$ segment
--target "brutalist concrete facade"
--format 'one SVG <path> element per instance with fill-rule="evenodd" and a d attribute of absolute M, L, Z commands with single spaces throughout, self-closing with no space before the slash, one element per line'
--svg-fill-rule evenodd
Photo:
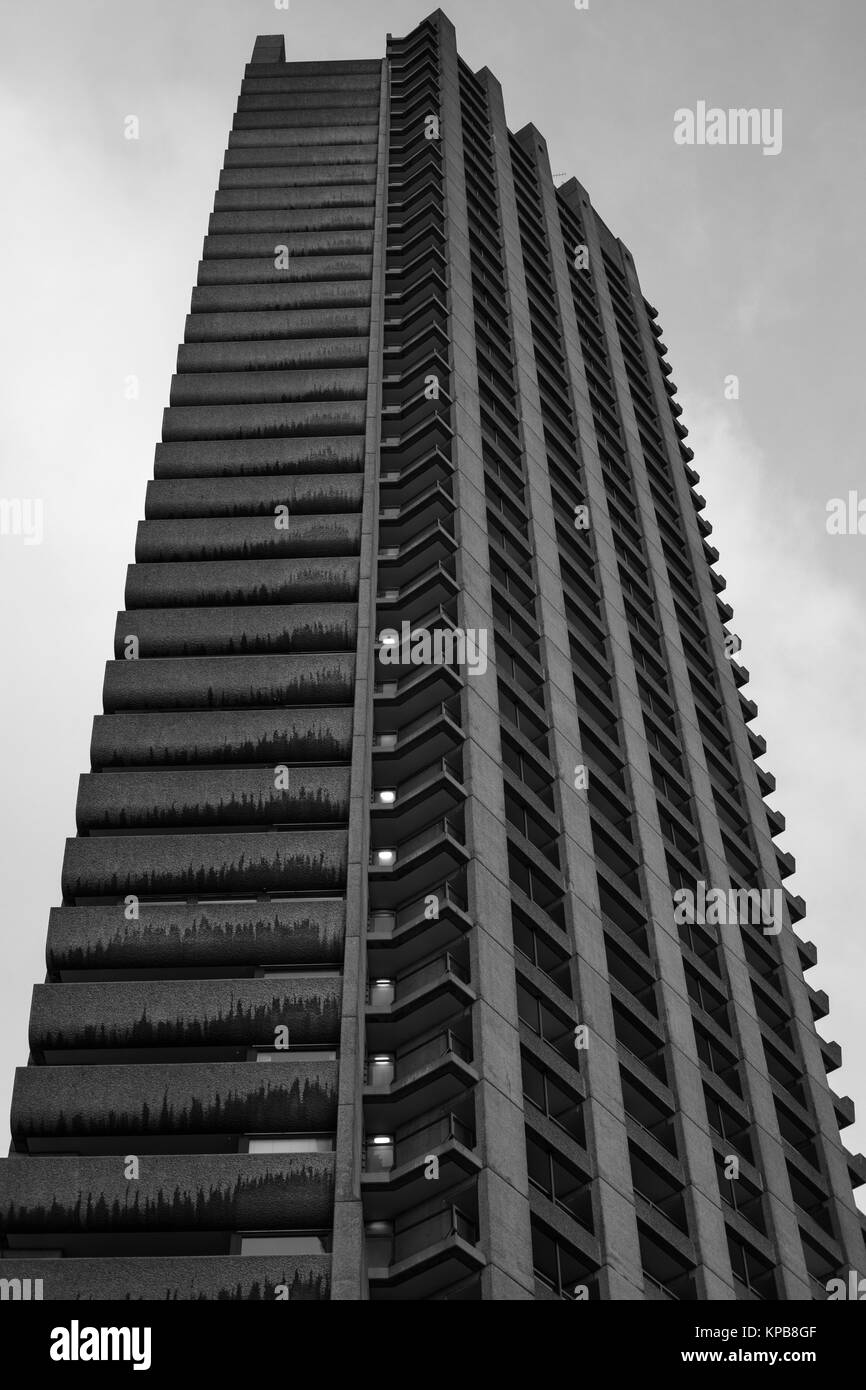
<path fill-rule="evenodd" d="M 543 139 L 533 127 L 510 133 L 496 79 L 461 62 L 450 21 L 438 11 L 378 60 L 287 64 L 281 37 L 260 37 L 244 77 L 105 683 L 47 949 L 48 978 L 33 993 L 30 1063 L 15 1081 L 12 1154 L 0 1167 L 3 1289 L 50 1299 L 621 1300 L 820 1299 L 830 1279 L 864 1271 L 863 1226 L 851 1194 L 866 1172 L 839 1139 L 854 1110 L 827 1085 L 840 1053 L 814 1030 L 828 1002 L 803 979 L 816 954 L 795 932 L 805 905 L 783 887 L 795 865 L 773 845 L 785 819 L 764 803 L 773 786 L 726 626 L 730 619 L 654 308 L 642 296 L 630 252 L 609 232 L 576 179 L 555 188 Z M 702 905 L 732 888 L 743 911 L 725 921 Z M 772 926 L 747 911 L 763 892 L 782 912 Z"/>

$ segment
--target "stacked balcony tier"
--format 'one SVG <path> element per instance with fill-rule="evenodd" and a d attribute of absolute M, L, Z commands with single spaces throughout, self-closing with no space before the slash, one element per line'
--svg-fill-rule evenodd
<path fill-rule="evenodd" d="M 355 682 L 382 63 L 285 65 L 263 40 L 246 72 L 192 299 L 104 683 L 104 712 L 94 719 L 90 769 L 79 781 L 75 837 L 67 842 L 62 873 L 63 903 L 50 914 L 47 981 L 33 990 L 29 1066 L 18 1071 L 13 1102 L 13 1157 L 0 1168 L 3 1272 L 11 1279 L 42 1279 L 45 1298 L 328 1298 L 330 1283 Z"/>

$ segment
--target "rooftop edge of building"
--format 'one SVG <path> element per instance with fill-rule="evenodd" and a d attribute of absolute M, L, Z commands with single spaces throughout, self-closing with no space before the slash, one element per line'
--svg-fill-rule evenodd
<path fill-rule="evenodd" d="M 378 73 L 381 69 L 383 58 L 289 62 L 286 57 L 285 36 L 281 35 L 261 35 L 256 38 L 250 63 L 246 64 L 245 75 L 263 75 L 263 69 L 274 68 L 286 68 L 295 74 L 313 76 L 335 75 L 353 73 Z"/>

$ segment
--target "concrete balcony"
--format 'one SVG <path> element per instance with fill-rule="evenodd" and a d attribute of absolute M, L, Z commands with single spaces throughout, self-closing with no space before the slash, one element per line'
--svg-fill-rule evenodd
<path fill-rule="evenodd" d="M 360 513 L 363 502 L 363 476 L 354 473 L 300 474 L 285 474 L 267 478 L 221 478 L 204 481 L 186 478 L 157 480 L 148 483 L 145 507 L 146 521 L 225 517 L 267 517 L 272 527 L 277 507 L 287 506 L 291 525 L 302 515 L 350 516 Z"/>
<path fill-rule="evenodd" d="M 402 546 L 410 542 L 419 532 L 437 523 L 443 523 L 447 526 L 455 511 L 455 503 L 452 494 L 439 484 L 435 483 L 415 495 L 403 499 L 398 506 L 381 506 L 379 515 L 380 543 L 386 547 Z"/>
<path fill-rule="evenodd" d="M 387 1054 L 372 1054 L 368 1057 L 364 1093 L 365 1124 L 369 1133 L 394 1133 L 438 1107 L 449 1108 L 480 1080 L 471 1062 L 471 1049 L 452 1031 L 444 1031 L 434 1037 L 402 1049 L 386 1064 L 379 1063 L 376 1058 Z"/>
<path fill-rule="evenodd" d="M 432 665 L 403 668 L 390 680 L 391 669 L 380 665 L 378 674 L 381 678 L 374 689 L 375 745 L 376 752 L 386 756 L 397 746 L 403 730 L 410 723 L 432 712 L 434 708 L 450 702 L 463 688 L 462 678 L 454 668 L 448 665 Z M 455 722 L 459 715 L 451 710 L 450 716 Z"/>
<path fill-rule="evenodd" d="M 369 310 L 362 308 L 307 308 L 278 311 L 245 310 L 242 306 L 238 311 L 218 312 L 210 311 L 191 314 L 186 319 L 184 338 L 185 344 L 212 344 L 222 342 L 242 342 L 259 346 L 273 340 L 321 338 L 328 341 L 336 340 L 348 335 L 356 335 L 366 343 L 369 330 Z M 238 473 L 257 470 L 237 469 Z M 257 471 L 280 471 L 273 469 Z"/>
<path fill-rule="evenodd" d="M 377 623 L 381 626 L 401 631 L 403 621 L 413 625 L 428 611 L 431 603 L 441 607 L 454 603 L 459 593 L 459 586 L 452 572 L 453 566 L 452 562 L 447 565 L 441 563 L 420 574 L 409 583 L 398 589 L 379 591 L 376 596 Z"/>
<path fill-rule="evenodd" d="M 47 1301 L 100 1301 L 124 1299 L 136 1301 L 268 1300 L 321 1301 L 330 1298 L 330 1255 L 239 1257 L 223 1256 L 146 1258 L 44 1259 L 19 1258 L 1 1262 L 2 1278 L 13 1281 L 40 1280 L 41 1297 Z M 14 1290 L 10 1295 L 13 1299 L 20 1295 Z"/>
<path fill-rule="evenodd" d="M 407 969 L 384 988 L 379 981 L 372 981 L 369 987 L 366 1014 L 366 1036 L 368 1048 L 373 1052 L 390 1053 L 408 1045 L 421 1034 L 454 1025 L 476 1000 L 476 994 L 469 984 L 469 967 L 450 951 Z M 380 1003 L 380 998 L 391 1001 Z"/>
<path fill-rule="evenodd" d="M 783 888 L 786 904 L 792 923 L 798 922 L 804 918 L 806 914 L 806 903 L 801 895 L 793 895 L 787 888 Z"/>
<path fill-rule="evenodd" d="M 350 775 L 349 767 L 287 767 L 286 785 L 278 785 L 273 764 L 257 768 L 195 768 L 111 769 L 80 775 L 75 824 L 82 835 L 97 830 L 187 826 L 269 826 L 336 824 L 348 822 Z M 452 806 L 457 791 L 447 803 Z"/>
<path fill-rule="evenodd" d="M 375 187 L 374 183 L 343 185 L 323 182 L 307 184 L 293 188 L 269 186 L 265 188 L 229 188 L 217 191 L 214 200 L 214 214 L 243 211 L 250 212 L 269 210 L 303 211 L 320 209 L 373 208 L 375 201 Z"/>
<path fill-rule="evenodd" d="M 305 653 L 301 656 L 236 656 L 209 658 L 155 659 L 145 662 L 119 660 L 106 663 L 103 696 L 105 711 L 234 709 L 249 706 L 350 704 L 354 684 L 355 654 L 334 652 L 326 654 Z"/>
<path fill-rule="evenodd" d="M 219 177 L 218 190 L 229 190 L 267 188 L 281 188 L 364 185 L 374 186 L 376 178 L 376 164 L 372 162 L 363 164 L 313 165 L 291 165 L 256 168 L 224 168 Z"/>
<path fill-rule="evenodd" d="M 831 1088 L 830 1093 L 840 1130 L 853 1124 L 856 1119 L 854 1101 L 848 1096 L 838 1096 Z"/>
<path fill-rule="evenodd" d="M 168 970 L 234 967 L 242 975 L 261 967 L 263 962 L 286 965 L 342 964 L 346 907 L 342 898 L 295 898 L 277 901 L 171 904 L 141 903 L 138 918 L 130 921 L 117 905 L 51 908 L 45 957 L 52 973 L 158 969 Z"/>
<path fill-rule="evenodd" d="M 162 436 L 164 443 L 271 437 L 322 436 L 363 432 L 366 406 L 363 398 L 341 401 L 307 401 L 295 403 L 264 402 L 245 404 L 169 407 L 164 410 Z"/>
<path fill-rule="evenodd" d="M 381 73 L 382 63 L 379 59 L 334 60 L 292 63 L 290 69 L 285 66 L 285 50 L 283 44 L 282 55 L 275 58 L 269 53 L 262 53 L 256 48 L 256 60 L 246 65 L 244 72 L 245 78 L 261 76 L 291 78 L 290 90 L 308 90 L 307 82 L 300 78 L 329 79 L 321 85 L 330 85 L 330 78 L 345 79 L 338 82 L 339 89 L 354 89 L 367 83 L 356 83 L 353 79 L 362 76 L 375 83 Z M 267 35 L 257 39 L 257 45 L 270 48 L 272 42 Z M 276 41 L 277 47 L 283 41 L 278 37 Z"/>
<path fill-rule="evenodd" d="M 375 903 L 371 910 L 366 939 L 367 945 L 368 972 L 372 978 L 397 978 L 425 961 L 433 951 L 459 951 L 472 924 L 465 908 L 465 901 L 449 883 L 433 884 L 428 891 L 437 901 L 437 916 L 427 916 L 425 901 L 411 903 L 395 910 L 380 910 Z"/>
<path fill-rule="evenodd" d="M 273 147 L 275 153 L 290 152 L 307 152 L 312 162 L 328 159 L 331 147 L 344 147 L 349 150 L 366 147 L 365 156 L 370 163 L 375 163 L 378 137 L 378 111 L 375 119 L 367 124 L 345 123 L 339 119 L 314 125 L 294 124 L 278 127 L 251 129 L 235 129 L 230 132 L 228 151 L 239 151 L 250 148 Z"/>
<path fill-rule="evenodd" d="M 210 215 L 207 235 L 218 239 L 225 235 L 238 239 L 265 233 L 279 232 L 284 237 L 307 233 L 324 234 L 329 231 L 373 228 L 375 215 L 372 203 L 365 203 L 358 206 L 318 207 L 287 207 L 280 209 L 239 210 L 215 212 Z M 308 201 L 306 189 L 303 200 Z M 274 245 L 272 238 L 268 244 Z"/>
<path fill-rule="evenodd" d="M 381 473 L 379 478 L 380 496 L 384 510 L 397 511 L 427 491 L 432 481 L 438 488 L 450 487 L 454 469 L 450 460 L 439 448 L 433 448 L 428 455 L 403 469 L 394 468 L 395 459 L 389 459 L 388 466 L 389 471 Z"/>
<path fill-rule="evenodd" d="M 404 720 L 394 734 L 378 733 L 374 736 L 375 772 L 376 786 L 397 788 L 412 777 L 424 773 L 434 759 L 439 760 L 453 755 L 463 741 L 463 731 L 457 720 L 458 711 L 433 698 L 440 693 L 429 679 L 422 683 L 426 698 L 418 703 L 421 711 L 415 719 L 411 719 L 411 704 L 407 706 L 401 699 L 392 717 L 383 713 L 383 719 Z M 434 673 L 448 668 L 430 667 L 422 669 L 431 679 Z"/>
<path fill-rule="evenodd" d="M 0 1217 L 6 1237 L 14 1236 L 18 1246 L 47 1237 L 64 1249 L 63 1237 L 101 1232 L 150 1232 L 201 1229 L 214 1231 L 318 1229 L 333 1224 L 334 1155 L 314 1154 L 170 1155 L 140 1156 L 138 1177 L 128 1181 L 120 1157 L 53 1157 L 16 1156 L 0 1162 Z"/>
<path fill-rule="evenodd" d="M 220 369 L 183 371 L 171 379 L 170 406 L 279 404 L 335 401 L 366 400 L 367 388 L 366 361 L 363 357 L 364 339 L 344 339 L 355 347 L 364 362 L 363 366 L 350 367 L 331 364 L 287 370 L 254 370 L 247 368 L 238 372 Z M 312 340 L 312 351 L 319 344 L 326 347 L 328 339 Z M 240 351 L 245 351 L 243 344 L 239 344 Z"/>
<path fill-rule="evenodd" d="M 422 391 L 416 395 L 410 394 L 410 387 L 405 392 L 401 392 L 402 399 L 385 405 L 383 409 L 383 425 L 391 437 L 396 431 L 402 436 L 410 435 L 416 429 L 433 429 L 436 421 L 440 419 L 443 430 L 450 428 L 451 410 L 451 398 L 444 389 L 437 400 L 426 399 Z M 431 372 L 437 364 L 431 364 Z"/>
<path fill-rule="evenodd" d="M 347 762 L 351 754 L 352 710 L 335 707 L 277 712 L 262 710 L 233 711 L 203 710 L 187 713 L 131 713 L 96 716 L 91 741 L 91 764 L 94 770 L 113 767 L 148 767 L 197 764 L 270 763 Z"/>
<path fill-rule="evenodd" d="M 74 903 L 79 898 L 118 898 L 131 894 L 148 898 L 173 895 L 196 896 L 205 892 L 214 896 L 237 892 L 307 892 L 342 888 L 346 882 L 346 831 L 318 830 L 310 832 L 297 831 L 159 835 L 101 836 L 67 840 L 62 873 L 64 900 Z"/>
<path fill-rule="evenodd" d="M 364 337 L 354 335 L 345 337 L 288 338 L 283 340 L 221 342 L 181 345 L 178 352 L 178 371 L 186 377 L 190 374 L 279 372 L 318 369 L 353 368 L 364 370 L 362 385 L 365 391 L 368 345 Z M 318 385 L 321 377 L 311 374 L 308 378 L 309 385 Z M 349 396 L 352 392 L 345 390 L 336 394 L 337 399 Z M 237 382 L 247 379 L 241 376 Z"/>
<path fill-rule="evenodd" d="M 191 313 L 238 312 L 344 309 L 368 307 L 371 301 L 371 284 L 369 279 L 346 279 L 331 283 L 319 280 L 303 282 L 288 280 L 284 277 L 271 284 L 244 284 L 202 285 L 193 288 L 191 299 Z M 292 336 L 290 332 L 278 336 Z"/>
<path fill-rule="evenodd" d="M 154 474 L 157 481 L 167 480 L 259 477 L 317 472 L 323 474 L 341 473 L 347 469 L 362 470 L 364 457 L 364 434 L 350 436 L 328 436 L 234 441 L 160 443 L 156 445 Z"/>
<path fill-rule="evenodd" d="M 289 72 L 285 66 L 258 64 L 248 64 L 240 93 L 244 96 L 262 93 L 289 93 L 294 96 L 303 93 L 315 93 L 318 97 L 326 93 L 330 102 L 332 93 L 363 93 L 365 100 L 369 101 L 371 92 L 378 93 L 381 82 L 381 62 L 356 72 L 342 70 L 344 64 L 315 64 L 316 70 L 307 75 L 298 74 L 293 63 Z"/>
<path fill-rule="evenodd" d="M 336 1127 L 338 1063 L 297 1061 L 269 1067 L 254 1063 L 161 1064 L 122 1066 L 38 1066 L 16 1069 L 12 1102 L 11 1123 L 16 1150 L 24 1153 L 36 1140 L 63 1139 L 65 1149 L 76 1149 L 76 1138 L 112 1136 L 123 1139 L 149 1135 L 277 1133 L 330 1131 Z"/>
<path fill-rule="evenodd" d="M 336 973 L 308 978 L 301 975 L 278 979 L 102 981 L 94 983 L 50 984 L 34 986 L 29 1035 L 31 1050 L 49 1063 L 68 1061 L 63 1052 L 75 1052 L 75 1061 L 98 1060 L 100 1050 L 133 1050 L 137 1053 L 122 1060 L 149 1062 L 148 1049 L 273 1047 L 277 1028 L 287 1027 L 291 1047 L 335 1047 L 340 1037 L 341 976 Z M 280 1065 L 292 1066 L 291 1051 L 273 1054 Z M 91 1060 L 78 1055 L 84 1051 L 94 1054 Z"/>
<path fill-rule="evenodd" d="M 355 145 L 347 144 L 322 145 L 309 147 L 278 145 L 262 140 L 255 145 L 226 150 L 223 162 L 223 177 L 229 172 L 274 174 L 274 182 L 283 183 L 283 175 L 304 171 L 327 176 L 334 170 L 341 170 L 349 187 L 353 184 L 355 171 L 375 165 L 377 146 L 373 143 Z M 259 131 L 248 133 L 263 136 L 269 132 Z"/>
<path fill-rule="evenodd" d="M 309 171 L 327 182 L 334 171 L 342 171 L 349 186 L 355 181 L 355 170 L 375 167 L 377 155 L 376 129 L 371 140 L 369 127 L 354 127 L 363 139 L 356 144 L 351 141 L 352 127 L 344 127 L 340 140 L 310 144 L 301 143 L 295 138 L 292 144 L 284 138 L 302 136 L 313 132 L 313 127 L 298 128 L 266 129 L 234 132 L 224 156 L 222 172 L 237 171 L 268 170 L 279 177 L 287 172 Z"/>
<path fill-rule="evenodd" d="M 394 422 L 389 434 L 387 416 L 384 422 L 384 430 L 381 444 L 383 461 L 389 469 L 397 467 L 404 471 L 412 465 L 426 464 L 434 450 L 442 452 L 446 459 L 453 434 L 450 424 L 443 414 L 437 414 L 423 420 L 410 430 L 401 431 L 398 420 Z M 433 478 L 426 477 L 425 482 L 430 482 Z"/>
<path fill-rule="evenodd" d="M 400 589 L 428 571 L 431 566 L 445 563 L 457 550 L 456 540 L 441 522 L 436 522 L 416 533 L 413 539 L 397 546 L 381 545 L 378 554 L 380 586 L 389 589 Z"/>
<path fill-rule="evenodd" d="M 354 651 L 357 637 L 357 605 L 319 602 L 314 604 L 268 605 L 260 607 L 248 604 L 234 607 L 149 608 L 121 612 L 118 616 L 115 633 L 115 657 L 124 659 L 129 637 L 138 639 L 138 657 L 263 655 L 296 652 Z"/>
<path fill-rule="evenodd" d="M 303 255 L 289 256 L 289 267 L 283 268 L 276 265 L 276 252 L 273 244 L 267 256 L 255 258 L 209 259 L 198 262 L 197 286 L 256 286 L 276 284 L 319 284 L 326 286 L 346 282 L 352 283 L 370 279 L 372 271 L 372 257 L 362 255 L 347 255 L 329 256 Z"/>
<path fill-rule="evenodd" d="M 459 1120 L 456 1115 L 450 1113 L 431 1123 L 425 1123 L 387 1145 L 377 1145 L 368 1139 L 365 1151 L 365 1170 L 361 1178 L 365 1213 L 371 1220 L 393 1220 L 402 1213 L 429 1201 L 431 1181 L 424 1176 L 432 1157 L 437 1161 L 436 1193 L 443 1198 L 481 1170 L 481 1161 L 474 1152 L 475 1138 L 470 1128 Z"/>
<path fill-rule="evenodd" d="M 817 990 L 808 985 L 806 986 L 810 1002 L 813 1018 L 816 1021 L 828 1016 L 830 1009 L 829 998 L 825 990 Z"/>
<path fill-rule="evenodd" d="M 415 894 L 423 895 L 431 881 L 444 880 L 461 871 L 469 860 L 469 854 L 464 842 L 464 831 L 457 818 L 445 818 L 428 825 L 417 835 L 390 851 L 380 849 L 372 853 L 369 874 L 371 885 L 375 884 L 375 901 L 382 907 L 391 907 L 406 901 Z M 389 851 L 394 856 L 389 861 L 382 857 Z"/>
<path fill-rule="evenodd" d="M 284 522 L 280 516 L 212 518 L 146 521 L 138 524 L 135 557 L 137 563 L 234 559 L 241 560 L 311 557 L 311 565 L 318 557 L 355 556 L 360 550 L 361 523 L 359 514 L 313 515 L 291 515 L 290 503 L 280 503 L 290 510 Z"/>
<path fill-rule="evenodd" d="M 340 97 L 361 100 L 357 92 L 375 88 L 375 74 L 381 74 L 381 60 L 343 60 L 327 62 L 292 63 L 290 68 L 286 64 L 284 40 L 279 36 L 272 42 L 264 35 L 257 42 L 253 61 L 245 66 L 244 79 L 279 78 L 283 84 L 281 90 L 285 90 L 301 100 L 305 95 L 328 91 L 328 100 Z M 333 82 L 334 77 L 343 77 L 342 81 Z M 367 80 L 357 81 L 359 76 Z"/>
<path fill-rule="evenodd" d="M 128 610 L 187 607 L 199 604 L 218 607 L 223 605 L 307 603 L 320 600 L 325 604 L 352 600 L 357 596 L 359 563 L 356 559 L 333 557 L 267 559 L 223 560 L 165 563 L 138 563 L 128 567 L 125 597 Z"/>
<path fill-rule="evenodd" d="M 454 1206 L 434 1215 L 414 1221 L 400 1229 L 401 1222 L 396 1223 L 390 1250 L 390 1260 L 385 1267 L 377 1267 L 374 1261 L 387 1253 L 385 1242 L 373 1242 L 368 1254 L 371 1295 L 375 1300 L 422 1301 L 431 1298 L 468 1274 L 480 1272 L 487 1261 L 478 1246 L 477 1217 Z"/>
<path fill-rule="evenodd" d="M 373 108 L 378 116 L 378 91 L 375 86 L 358 88 L 353 87 L 303 88 L 284 82 L 282 87 L 274 91 L 242 90 L 237 101 L 237 111 L 280 111 L 296 113 L 300 119 L 306 113 L 346 107 L 345 115 L 340 114 L 340 119 L 348 121 L 360 110 Z M 315 123 L 324 123 L 324 116 L 319 116 Z"/>
<path fill-rule="evenodd" d="M 432 818 L 446 817 L 460 807 L 466 795 L 459 758 L 454 755 L 434 759 L 428 751 L 427 757 L 417 771 L 393 785 L 389 777 L 376 769 L 376 786 L 373 790 L 370 808 L 371 844 L 374 850 L 382 846 L 401 845 L 419 834 Z"/>
<path fill-rule="evenodd" d="M 285 129 L 296 131 L 304 128 L 327 127 L 339 125 L 352 129 L 366 126 L 378 129 L 379 110 L 377 105 L 365 104 L 339 106 L 333 102 L 329 105 L 280 109 L 274 107 L 264 108 L 251 104 L 258 99 L 240 98 L 232 127 L 234 133 L 261 130 L 273 132 Z"/>

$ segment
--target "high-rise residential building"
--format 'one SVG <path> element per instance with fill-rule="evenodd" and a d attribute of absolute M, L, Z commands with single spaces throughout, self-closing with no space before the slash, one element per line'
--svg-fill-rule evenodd
<path fill-rule="evenodd" d="M 452 24 L 438 11 L 372 61 L 286 63 L 282 37 L 260 37 L 245 72 L 104 685 L 47 946 L 47 980 L 33 992 L 29 1064 L 16 1074 L 12 1155 L 0 1165 L 1 1270 L 7 1295 L 49 1299 L 622 1300 L 823 1299 L 829 1280 L 865 1270 L 863 1224 L 851 1194 L 866 1172 L 839 1140 L 854 1111 L 827 1083 L 840 1051 L 815 1031 L 828 1000 L 804 980 L 817 955 L 796 930 L 805 906 L 783 886 L 795 863 L 773 845 L 785 819 L 764 800 L 773 790 L 733 634 L 656 312 L 642 294 L 630 252 L 605 226 L 576 179 L 556 186 L 536 128 L 510 133 L 497 80 L 459 59 Z"/>

